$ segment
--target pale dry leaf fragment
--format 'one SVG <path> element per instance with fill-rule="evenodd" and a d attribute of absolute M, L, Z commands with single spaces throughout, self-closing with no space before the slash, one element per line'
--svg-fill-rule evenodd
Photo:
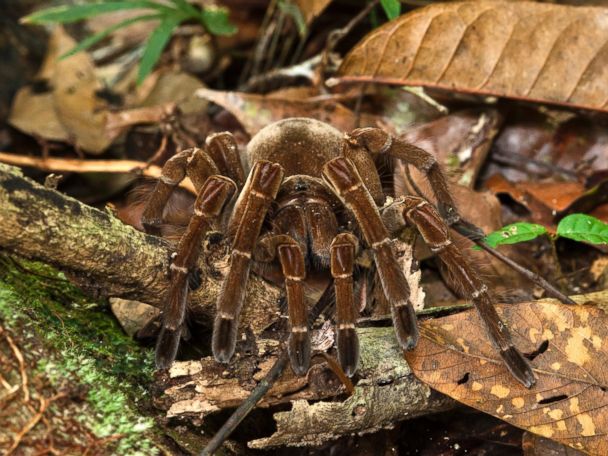
<path fill-rule="evenodd" d="M 58 59 L 50 82 L 53 89 L 54 107 L 60 121 L 66 129 L 75 146 L 94 154 L 103 152 L 112 142 L 114 138 L 107 134 L 106 127 L 107 105 L 97 94 L 101 91 L 102 85 L 97 79 L 93 62 L 87 53 L 82 52 L 63 59 Z M 77 43 L 58 26 L 53 36 L 54 45 L 59 56 L 73 48 Z"/>
<path fill-rule="evenodd" d="M 608 317 L 605 312 L 592 305 L 563 305 L 552 299 L 518 304 L 497 306 L 499 313 L 512 332 L 515 345 L 530 358 L 537 380 L 536 386 L 526 389 L 509 374 L 494 348 L 489 341 L 477 312 L 473 310 L 443 318 L 428 320 L 421 325 L 421 338 L 417 349 L 405 355 L 416 376 L 433 388 L 457 400 L 538 435 L 558 441 L 573 448 L 595 455 L 608 454 L 608 368 L 608 344 L 607 340 Z M 608 301 L 608 291 L 579 296 L 577 302 L 596 302 L 600 304 Z"/>
<path fill-rule="evenodd" d="M 102 87 L 95 74 L 95 69 L 89 54 L 79 53 L 65 59 L 58 58 L 77 44 L 65 31 L 62 27 L 56 27 L 52 33 L 46 58 L 37 76 L 40 81 L 44 81 L 47 85 L 41 93 L 37 93 L 32 87 L 23 87 L 17 94 L 13 104 L 9 121 L 15 127 L 27 133 L 44 139 L 71 142 L 80 149 L 95 154 L 103 152 L 112 142 L 115 137 L 109 134 L 106 129 L 107 104 L 97 95 Z"/>
<path fill-rule="evenodd" d="M 371 32 L 346 57 L 338 72 L 340 81 L 372 81 L 392 84 L 425 86 L 478 94 L 500 96 L 608 111 L 608 9 L 603 7 L 580 7 L 532 2 L 477 1 L 437 3 L 405 15 Z"/>
<path fill-rule="evenodd" d="M 238 92 L 229 92 L 217 91 L 203 88 L 196 91 L 196 96 L 207 100 L 221 106 L 233 115 L 243 127 L 249 135 L 253 136 L 264 127 L 276 121 L 291 117 L 311 117 L 330 124 L 342 131 L 349 131 L 357 127 L 357 117 L 354 112 L 330 97 L 325 99 L 294 99 L 278 98 L 270 95 L 261 95 Z M 373 125 L 375 119 L 370 116 L 362 116 L 361 125 Z"/>

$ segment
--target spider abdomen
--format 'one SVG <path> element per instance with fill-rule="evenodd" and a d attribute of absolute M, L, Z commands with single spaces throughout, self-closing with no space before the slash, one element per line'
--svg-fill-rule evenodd
<path fill-rule="evenodd" d="M 246 156 L 248 169 L 252 167 L 257 161 L 264 160 L 280 164 L 284 169 L 286 177 L 297 175 L 305 175 L 320 178 L 323 164 L 329 160 L 340 155 L 343 142 L 343 137 L 342 133 L 330 125 L 311 118 L 289 118 L 269 125 L 258 132 L 248 144 Z"/>

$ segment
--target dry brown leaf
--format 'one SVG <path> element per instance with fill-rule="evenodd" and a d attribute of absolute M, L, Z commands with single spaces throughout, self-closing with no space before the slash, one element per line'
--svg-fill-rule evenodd
<path fill-rule="evenodd" d="M 444 168 L 450 177 L 452 181 L 470 188 L 474 188 L 479 172 L 484 163 L 493 140 L 498 131 L 502 120 L 500 114 L 495 110 L 491 109 L 458 111 L 415 127 L 408 130 L 403 136 L 405 140 L 433 154 Z M 419 187 L 425 179 L 422 173 L 415 169 L 411 169 L 412 178 Z"/>
<path fill-rule="evenodd" d="M 30 135 L 52 141 L 68 141 L 69 137 L 68 133 L 57 117 L 54 107 L 53 94 L 47 91 L 38 94 L 32 87 L 21 87 L 15 96 L 8 121 L 9 124 L 23 132 Z"/>
<path fill-rule="evenodd" d="M 546 217 L 549 219 L 544 221 L 549 224 L 555 212 L 564 211 L 585 192 L 584 186 L 578 182 L 518 182 L 514 183 L 507 180 L 500 174 L 495 174 L 486 181 L 486 187 L 492 192 L 496 194 L 502 193 L 508 194 L 515 200 L 526 207 L 541 220 Z M 543 212 L 548 214 L 543 217 Z"/>
<path fill-rule="evenodd" d="M 544 225 L 551 231 L 555 231 L 557 221 L 571 213 L 588 213 L 602 220 L 608 220 L 604 204 L 608 199 L 608 179 L 603 179 L 599 184 L 587 189 L 580 182 L 511 182 L 500 174 L 495 174 L 485 182 L 485 186 L 494 194 L 507 194 L 517 202 L 529 210 L 533 221 Z"/>
<path fill-rule="evenodd" d="M 304 18 L 307 25 L 311 24 L 314 19 L 320 15 L 331 2 L 331 0 L 296 0 L 296 3 Z"/>
<path fill-rule="evenodd" d="M 608 9 L 598 7 L 577 7 L 544 3 L 476 1 L 435 4 L 403 16 L 370 33 L 347 56 L 339 70 L 340 81 L 373 81 L 387 83 L 426 86 L 479 94 L 494 95 L 608 111 Z"/>
<path fill-rule="evenodd" d="M 416 350 L 406 353 L 406 358 L 416 376 L 435 389 L 461 402 L 490 414 L 521 428 L 594 455 L 608 455 L 608 369 L 608 317 L 604 311 L 592 305 L 567 306 L 551 300 L 497 306 L 499 312 L 513 333 L 515 343 L 521 351 L 530 355 L 538 383 L 528 390 L 512 378 L 489 341 L 477 313 L 473 310 L 443 318 L 428 320 L 421 324 L 421 338 Z M 577 303 L 592 301 L 600 304 L 608 302 L 608 291 L 578 297 Z"/>
<path fill-rule="evenodd" d="M 52 41 L 54 49 L 47 57 L 56 59 L 54 71 L 50 81 L 53 91 L 55 112 L 76 146 L 92 153 L 101 153 L 111 144 L 114 138 L 110 137 L 106 131 L 107 104 L 96 95 L 103 87 L 96 77 L 94 65 L 90 56 L 82 52 L 64 59 L 57 58 L 78 44 L 64 32 L 62 28 L 57 28 Z"/>
<path fill-rule="evenodd" d="M 608 155 L 605 148 L 608 143 L 608 132 L 603 124 L 585 115 L 573 115 L 561 110 L 540 110 L 519 107 L 507 113 L 507 121 L 494 142 L 492 156 L 499 163 L 489 164 L 487 176 L 499 171 L 512 181 L 535 180 L 563 175 L 570 178 L 587 179 L 608 168 Z"/>
<path fill-rule="evenodd" d="M 271 123 L 288 117 L 311 117 L 330 124 L 342 131 L 349 131 L 355 128 L 357 120 L 355 113 L 330 97 L 322 99 L 291 99 L 277 98 L 270 94 L 266 96 L 239 92 L 230 92 L 216 91 L 203 88 L 196 91 L 197 96 L 219 105 L 231 113 L 251 136 L 255 135 L 259 130 Z M 369 116 L 362 116 L 361 126 L 374 125 Z"/>
<path fill-rule="evenodd" d="M 49 86 L 45 92 L 38 93 L 29 87 L 22 88 L 15 97 L 9 122 L 17 128 L 27 133 L 46 139 L 72 142 L 75 146 L 88 152 L 97 154 L 103 152 L 111 143 L 114 138 L 106 130 L 107 105 L 96 94 L 103 88 L 94 73 L 94 67 L 89 55 L 82 52 L 65 59 L 58 58 L 77 44 L 61 27 L 56 27 L 51 37 L 48 52 L 42 67 L 38 74 L 38 78 L 48 82 Z"/>

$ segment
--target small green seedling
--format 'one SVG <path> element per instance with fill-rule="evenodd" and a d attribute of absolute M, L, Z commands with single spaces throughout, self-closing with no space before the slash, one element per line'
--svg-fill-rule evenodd
<path fill-rule="evenodd" d="M 138 10 L 144 14 L 126 19 L 103 30 L 87 38 L 65 54 L 60 57 L 65 58 L 88 48 L 99 42 L 114 32 L 138 22 L 152 20 L 161 21 L 148 38 L 140 63 L 137 83 L 141 83 L 152 70 L 160 57 L 173 32 L 180 23 L 187 21 L 195 21 L 201 24 L 210 33 L 216 35 L 230 35 L 236 33 L 236 27 L 229 22 L 227 9 L 219 7 L 207 7 L 201 9 L 191 4 L 186 0 L 173 0 L 163 3 L 150 0 L 125 0 L 123 1 L 100 1 L 76 5 L 67 5 L 43 9 L 23 18 L 22 23 L 39 24 L 70 23 L 76 22 L 96 16 L 122 10 Z"/>
<path fill-rule="evenodd" d="M 561 237 L 594 244 L 608 244 L 608 225 L 600 220 L 591 216 L 584 214 L 571 214 L 562 219 L 558 225 L 555 235 L 551 236 L 554 239 Z M 494 247 L 505 244 L 514 244 L 527 241 L 532 240 L 542 235 L 551 235 L 544 226 L 525 222 L 518 222 L 504 227 L 487 235 L 484 240 L 489 246 Z"/>
<path fill-rule="evenodd" d="M 385 13 L 389 20 L 393 20 L 400 15 L 401 5 L 399 0 L 380 0 L 381 5 Z"/>

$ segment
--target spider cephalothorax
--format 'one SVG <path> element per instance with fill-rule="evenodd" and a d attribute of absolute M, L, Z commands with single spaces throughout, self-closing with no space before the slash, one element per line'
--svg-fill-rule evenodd
<path fill-rule="evenodd" d="M 209 136 L 204 149 L 191 149 L 177 154 L 165 164 L 162 175 L 145 208 L 141 222 L 149 233 L 158 233 L 164 208 L 173 190 L 187 174 L 199 191 L 191 221 L 179 244 L 171 266 L 171 277 L 156 354 L 157 366 L 168 367 L 175 358 L 184 320 L 188 289 L 188 279 L 198 258 L 203 237 L 211 228 L 223 228 L 231 244 L 229 267 L 217 301 L 212 347 L 215 359 L 227 363 L 235 352 L 239 314 L 244 301 L 247 280 L 253 263 L 275 263 L 280 265 L 287 297 L 290 331 L 288 349 L 293 370 L 300 375 L 307 372 L 310 361 L 310 332 L 303 284 L 308 268 L 328 272 L 334 281 L 336 302 L 336 335 L 338 358 L 345 372 L 352 376 L 358 368 L 359 350 L 355 327 L 357 316 L 354 297 L 353 272 L 358 251 L 370 249 L 384 295 L 391 306 L 393 321 L 399 343 L 406 351 L 415 348 L 419 335 L 407 279 L 395 256 L 391 235 L 400 227 L 411 226 L 459 279 L 466 294 L 478 308 L 490 337 L 511 373 L 527 387 L 535 382 L 529 363 L 513 345 L 507 328 L 500 320 L 492 305 L 487 289 L 466 258 L 451 241 L 448 225 L 460 219 L 441 169 L 432 155 L 377 128 L 360 128 L 345 136 L 329 125 L 312 119 L 294 118 L 273 123 L 262 130 L 251 140 L 242 161 L 235 142 L 229 132 Z M 374 161 L 381 154 L 417 167 L 426 174 L 438 202 L 438 211 L 424 199 L 416 196 L 401 196 L 380 214 L 386 199 Z"/>

